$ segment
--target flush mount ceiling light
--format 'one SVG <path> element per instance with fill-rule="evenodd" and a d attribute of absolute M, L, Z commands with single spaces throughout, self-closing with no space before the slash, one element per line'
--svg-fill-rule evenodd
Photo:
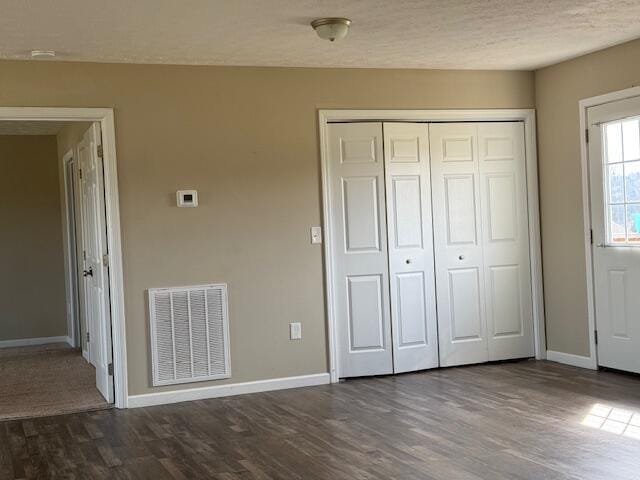
<path fill-rule="evenodd" d="M 319 37 L 323 39 L 332 41 L 343 39 L 347 34 L 351 24 L 351 20 L 344 18 L 319 18 L 311 22 L 311 25 Z"/>
<path fill-rule="evenodd" d="M 52 50 L 32 50 L 31 53 L 31 57 L 35 59 L 53 58 L 56 56 L 56 52 Z"/>

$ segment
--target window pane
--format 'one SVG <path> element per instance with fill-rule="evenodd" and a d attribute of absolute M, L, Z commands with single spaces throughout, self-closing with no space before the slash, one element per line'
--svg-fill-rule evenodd
<path fill-rule="evenodd" d="M 609 223 L 610 242 L 614 243 L 625 243 L 626 240 L 625 235 L 625 209 L 624 205 L 614 205 L 609 207 L 610 210 Z"/>
<path fill-rule="evenodd" d="M 623 122 L 622 126 L 623 138 L 624 157 L 625 161 L 632 160 L 636 160 L 640 158 L 640 134 L 638 121 L 637 119 Z"/>
<path fill-rule="evenodd" d="M 635 202 L 640 201 L 640 162 L 626 163 L 624 168 L 625 178 L 625 186 L 626 202 Z"/>
<path fill-rule="evenodd" d="M 640 205 L 627 205 L 627 241 L 630 243 L 640 243 Z"/>
<path fill-rule="evenodd" d="M 622 162 L 622 137 L 621 122 L 606 125 L 607 163 Z"/>
<path fill-rule="evenodd" d="M 612 203 L 624 203 L 624 172 L 622 163 L 608 166 L 609 202 Z"/>

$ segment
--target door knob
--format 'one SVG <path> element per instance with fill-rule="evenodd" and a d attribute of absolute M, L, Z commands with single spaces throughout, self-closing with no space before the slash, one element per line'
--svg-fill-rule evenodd
<path fill-rule="evenodd" d="M 459 260 L 464 260 L 465 256 L 463 255 L 459 255 Z"/>
<path fill-rule="evenodd" d="M 90 276 L 93 277 L 93 270 L 91 266 L 89 269 L 90 270 L 84 270 L 83 272 L 83 276 L 86 277 Z"/>
<path fill-rule="evenodd" d="M 410 264 L 411 263 L 411 259 L 406 259 L 405 262 L 406 264 Z"/>

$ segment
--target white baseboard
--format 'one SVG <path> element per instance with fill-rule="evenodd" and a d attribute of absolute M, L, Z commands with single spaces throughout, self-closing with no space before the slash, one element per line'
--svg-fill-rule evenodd
<path fill-rule="evenodd" d="M 57 336 L 55 337 L 50 337 L 30 338 L 10 340 L 6 340 L 0 341 L 0 348 L 20 347 L 27 346 L 32 346 L 49 344 L 58 343 L 67 343 L 70 345 L 72 345 L 70 337 L 66 336 Z"/>
<path fill-rule="evenodd" d="M 330 373 L 307 375 L 255 381 L 187 389 L 129 396 L 127 407 L 132 408 L 160 405 L 182 402 L 262 392 L 330 384 Z"/>
<path fill-rule="evenodd" d="M 582 356 L 560 352 L 553 351 L 547 350 L 547 360 L 551 361 L 565 364 L 577 367 L 595 370 L 597 367 L 595 360 L 590 357 Z"/>

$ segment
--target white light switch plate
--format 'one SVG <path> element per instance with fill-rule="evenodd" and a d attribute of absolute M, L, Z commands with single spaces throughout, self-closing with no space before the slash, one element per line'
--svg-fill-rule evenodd
<path fill-rule="evenodd" d="M 322 230 L 320 226 L 315 226 L 311 227 L 311 243 L 314 244 L 321 244 L 322 242 Z"/>
<path fill-rule="evenodd" d="M 291 323 L 289 324 L 290 328 L 290 339 L 293 340 L 302 339 L 301 324 L 300 322 L 294 322 L 296 323 Z"/>

